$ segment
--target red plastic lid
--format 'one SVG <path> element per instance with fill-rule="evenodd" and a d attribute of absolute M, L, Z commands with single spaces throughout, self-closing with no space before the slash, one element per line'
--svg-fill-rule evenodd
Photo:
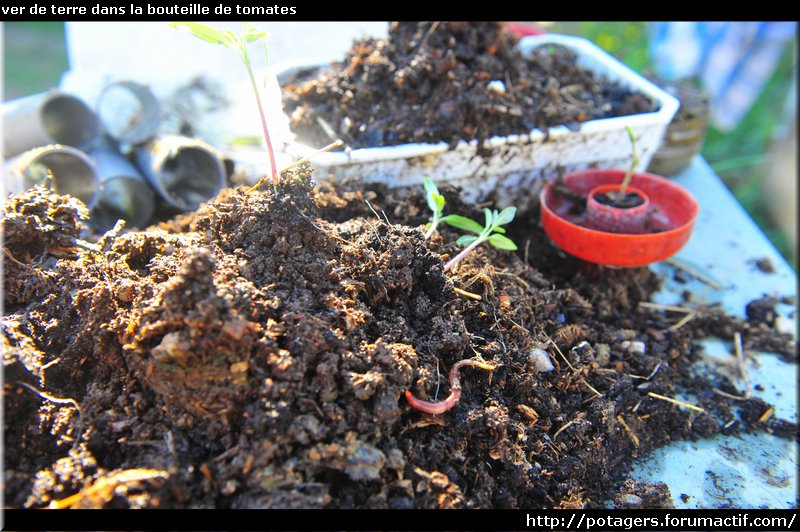
<path fill-rule="evenodd" d="M 633 174 L 630 184 L 646 193 L 650 201 L 651 212 L 649 218 L 650 224 L 658 231 L 644 234 L 613 233 L 586 228 L 581 225 L 583 216 L 579 208 L 579 202 L 547 185 L 540 194 L 541 216 L 544 230 L 554 243 L 567 253 L 593 263 L 622 267 L 639 267 L 667 259 L 679 251 L 689 239 L 699 212 L 698 203 L 688 191 L 671 181 L 656 175 L 638 172 Z M 585 196 L 595 187 L 606 184 L 620 184 L 626 172 L 618 169 L 595 169 L 568 173 L 563 178 L 564 184 L 573 192 Z"/>
<path fill-rule="evenodd" d="M 514 34 L 519 37 L 534 35 L 541 35 L 546 33 L 546 30 L 534 24 L 527 22 L 522 22 L 515 21 L 511 22 L 506 22 L 506 27 Z"/>

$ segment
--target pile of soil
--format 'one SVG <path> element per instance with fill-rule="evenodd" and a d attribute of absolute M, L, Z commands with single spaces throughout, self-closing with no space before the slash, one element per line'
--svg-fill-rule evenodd
<path fill-rule="evenodd" d="M 699 354 L 695 340 L 712 334 L 728 339 L 740 331 L 747 349 L 765 348 L 795 357 L 794 341 L 770 327 L 769 300 L 752 306 L 749 320 L 738 320 L 709 307 L 681 327 L 671 327 L 681 316 L 639 307 L 659 287 L 660 279 L 648 269 L 611 270 L 567 258 L 547 244 L 546 235 L 522 212 L 507 233 L 521 245 L 518 254 L 481 246 L 454 272 L 443 272 L 444 259 L 457 253 L 456 233 L 447 228 L 425 241 L 422 227 L 428 218 L 422 193 L 405 196 L 379 188 L 348 191 L 314 187 L 308 166 L 288 171 L 275 192 L 229 189 L 199 211 L 142 232 L 109 233 L 91 243 L 84 232 L 85 209 L 76 201 L 38 187 L 7 200 L 2 224 L 5 240 L 3 343 L 4 353 L 5 502 L 10 507 L 309 508 L 592 508 L 614 499 L 623 507 L 667 503 L 668 487 L 623 483 L 630 462 L 673 440 L 764 429 L 792 439 L 797 426 L 764 413 L 771 407 L 761 400 L 730 401 L 715 393 L 739 394 L 723 374 L 701 379 L 689 371 Z M 404 392 L 432 401 L 448 395 L 447 371 L 459 360 L 478 358 L 490 362 L 495 369 L 462 368 L 462 399 L 442 415 L 426 415 L 408 404 Z M 673 397 L 689 389 L 698 399 L 699 413 L 652 396 Z M 480 219 L 481 213 L 459 201 L 457 190 L 441 188 L 453 210 Z"/>
<path fill-rule="evenodd" d="M 528 133 L 535 128 L 545 131 L 560 124 L 577 130 L 585 121 L 655 111 L 655 104 L 643 94 L 633 92 L 615 82 L 599 78 L 592 72 L 577 65 L 575 53 L 559 44 L 539 47 L 529 56 L 523 55 L 516 46 L 518 39 L 497 22 L 392 22 L 387 39 L 368 38 L 356 41 L 342 62 L 323 69 L 316 68 L 296 73 L 294 78 L 284 79 L 284 104 L 292 129 L 302 143 L 321 147 L 340 137 L 350 148 L 389 146 L 412 142 L 438 143 L 443 141 L 454 147 L 459 141 Z"/>

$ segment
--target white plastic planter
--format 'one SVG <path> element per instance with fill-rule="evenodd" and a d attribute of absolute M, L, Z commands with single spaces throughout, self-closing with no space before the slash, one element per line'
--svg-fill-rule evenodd
<path fill-rule="evenodd" d="M 679 107 L 678 100 L 615 59 L 586 39 L 554 34 L 526 37 L 520 40 L 519 46 L 525 53 L 545 44 L 562 44 L 576 53 L 579 65 L 592 71 L 600 78 L 618 82 L 631 90 L 645 94 L 658 104 L 655 112 L 589 121 L 582 124 L 579 131 L 573 131 L 561 126 L 551 128 L 548 135 L 537 129 L 526 135 L 514 135 L 487 139 L 483 144 L 492 150 L 489 156 L 477 156 L 477 141 L 461 142 L 451 151 L 446 143 L 432 144 L 418 143 L 326 153 L 315 156 L 312 163 L 322 178 L 331 175 L 341 184 L 356 180 L 384 183 L 393 187 L 421 186 L 424 177 L 462 187 L 464 199 L 475 202 L 489 200 L 501 207 L 511 204 L 523 208 L 535 202 L 544 179 L 556 177 L 559 172 L 594 167 L 601 168 L 630 167 L 631 145 L 625 126 L 630 127 L 636 136 L 639 159 L 638 170 L 644 170 L 659 146 L 665 131 Z M 291 142 L 285 151 L 297 158 L 309 155 L 319 148 Z M 278 75 L 278 79 L 290 73 L 288 69 Z"/>

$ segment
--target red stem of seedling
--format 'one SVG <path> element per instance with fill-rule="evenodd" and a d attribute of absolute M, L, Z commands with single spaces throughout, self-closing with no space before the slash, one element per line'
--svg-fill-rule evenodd
<path fill-rule="evenodd" d="M 279 178 L 273 148 L 265 114 L 259 93 L 258 87 L 253 75 L 248 67 L 248 73 L 254 92 L 259 112 L 266 144 L 270 160 L 271 174 L 273 186 L 277 184 Z"/>
<path fill-rule="evenodd" d="M 406 398 L 411 406 L 426 413 L 433 414 L 441 414 L 451 409 L 457 404 L 460 399 L 461 393 L 461 386 L 458 374 L 461 367 L 467 365 L 474 366 L 489 371 L 495 370 L 495 366 L 491 364 L 472 359 L 468 359 L 460 361 L 453 365 L 449 374 L 449 381 L 451 392 L 447 398 L 438 402 L 431 402 L 422 400 L 415 397 L 410 390 L 406 390 L 405 394 Z"/>
<path fill-rule="evenodd" d="M 450 270 L 456 265 L 464 258 L 473 250 L 485 240 L 478 238 L 465 248 L 457 255 L 447 263 L 444 267 L 445 272 Z"/>

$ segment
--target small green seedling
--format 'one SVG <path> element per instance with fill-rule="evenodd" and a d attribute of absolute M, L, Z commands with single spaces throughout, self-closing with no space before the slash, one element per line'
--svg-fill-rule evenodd
<path fill-rule="evenodd" d="M 631 164 L 621 183 L 619 194 L 623 198 L 626 193 L 636 166 L 638 165 L 639 161 L 636 146 L 636 139 L 632 129 L 628 126 L 624 126 L 629 136 L 631 142 L 632 156 Z"/>
<path fill-rule="evenodd" d="M 265 39 L 268 33 L 258 31 L 248 23 L 243 23 L 241 34 L 237 36 L 233 31 L 218 29 L 211 26 L 195 22 L 176 22 L 169 25 L 174 28 L 184 29 L 196 37 L 206 42 L 221 45 L 234 50 L 242 61 L 247 71 L 255 97 L 262 125 L 265 140 L 270 160 L 273 185 L 277 184 L 279 177 L 265 113 L 262 103 L 258 86 L 255 80 L 248 45 L 254 42 L 263 41 L 265 58 L 268 64 L 268 53 Z"/>
<path fill-rule="evenodd" d="M 468 246 L 445 265 L 444 271 L 448 271 L 454 267 L 478 246 L 484 242 L 486 242 L 499 249 L 514 251 L 518 249 L 515 243 L 503 234 L 505 230 L 501 226 L 509 223 L 514 219 L 516 212 L 516 207 L 511 206 L 506 208 L 499 212 L 496 210 L 484 209 L 485 217 L 485 223 L 483 227 L 472 219 L 457 215 L 449 215 L 441 219 L 446 223 L 456 228 L 475 233 L 475 235 L 465 235 L 456 240 L 458 244 Z"/>
<path fill-rule="evenodd" d="M 427 239 L 435 232 L 439 223 L 443 219 L 442 215 L 445 202 L 444 196 L 440 194 L 436 185 L 429 177 L 425 177 L 423 183 L 426 193 L 426 200 L 429 207 L 433 214 L 424 238 Z"/>

